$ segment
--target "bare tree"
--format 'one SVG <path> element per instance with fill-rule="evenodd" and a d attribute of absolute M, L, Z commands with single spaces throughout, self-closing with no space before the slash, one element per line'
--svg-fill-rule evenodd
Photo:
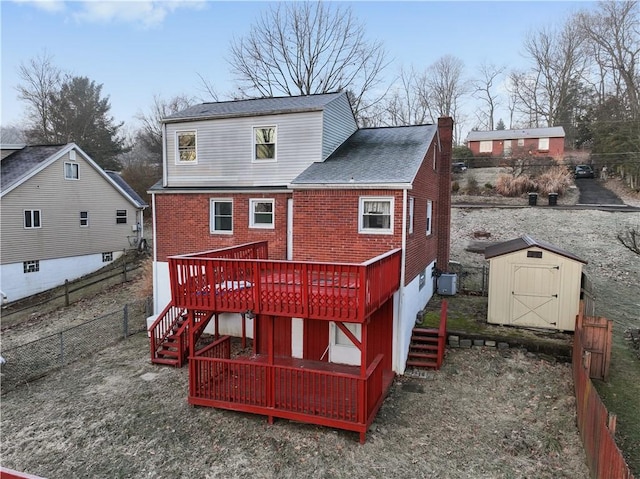
<path fill-rule="evenodd" d="M 635 119 L 640 118 L 640 14 L 637 0 L 626 0 L 611 2 L 600 2 L 598 11 L 594 13 L 584 12 L 578 15 L 578 24 L 587 37 L 593 48 L 594 55 L 599 66 L 609 70 L 615 85 L 615 75 L 619 76 L 632 114 Z"/>
<path fill-rule="evenodd" d="M 318 0 L 318 3 L 306 2 L 284 2 L 268 9 L 252 27 L 248 36 L 232 41 L 229 62 L 240 83 L 241 89 L 246 96 L 305 95 L 350 90 L 350 98 L 354 112 L 358 119 L 372 102 L 368 97 L 381 81 L 380 73 L 387 66 L 384 48 L 380 42 L 366 40 L 364 26 L 357 22 L 349 8 L 330 6 Z"/>
<path fill-rule="evenodd" d="M 385 98 L 380 113 L 382 117 L 381 123 L 390 126 L 423 124 L 431 120 L 431 116 L 428 103 L 428 97 L 423 93 L 425 89 L 424 84 L 425 78 L 424 74 L 420 75 L 412 67 L 409 69 L 402 68 L 396 81 Z"/>
<path fill-rule="evenodd" d="M 618 241 L 626 248 L 635 254 L 640 255 L 640 231 L 636 230 L 635 228 L 631 228 L 624 232 L 617 235 Z"/>
<path fill-rule="evenodd" d="M 586 57 L 583 45 L 583 36 L 575 21 L 569 21 L 559 30 L 545 29 L 529 34 L 524 43 L 525 53 L 532 62 L 532 67 L 527 71 L 515 71 L 510 74 L 510 81 L 517 100 L 518 111 L 528 117 L 529 127 L 553 126 L 566 122 L 570 119 L 577 100 L 576 94 L 579 82 L 586 68 Z"/>
<path fill-rule="evenodd" d="M 154 95 L 152 105 L 147 113 L 138 112 L 136 119 L 140 121 L 142 125 L 136 136 L 137 141 L 139 141 L 148 154 L 150 163 L 160 164 L 162 160 L 162 133 L 161 120 L 170 115 L 176 113 L 189 107 L 195 103 L 194 99 L 185 95 L 178 95 L 166 100 L 157 95 Z"/>
<path fill-rule="evenodd" d="M 22 83 L 16 87 L 19 99 L 24 100 L 27 104 L 27 112 L 28 122 L 27 129 L 31 132 L 31 136 L 35 135 L 45 141 L 53 141 L 54 134 L 51 123 L 51 100 L 61 87 L 63 74 L 53 63 L 53 56 L 45 51 L 27 62 L 20 65 L 18 69 L 18 73 Z"/>
<path fill-rule="evenodd" d="M 474 97 L 479 99 L 485 104 L 486 110 L 481 110 L 478 112 L 480 116 L 478 119 L 485 124 L 487 130 L 494 130 L 494 117 L 496 108 L 499 104 L 496 93 L 494 92 L 495 84 L 506 69 L 506 66 L 498 66 L 484 62 L 479 65 L 478 72 L 481 77 L 473 82 Z"/>

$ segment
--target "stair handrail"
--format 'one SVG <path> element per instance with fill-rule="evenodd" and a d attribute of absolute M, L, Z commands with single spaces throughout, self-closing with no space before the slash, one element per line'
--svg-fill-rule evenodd
<path fill-rule="evenodd" d="M 158 316 L 149 329 L 150 337 L 150 343 L 152 358 L 156 357 L 157 348 L 169 335 L 171 328 L 181 315 L 177 314 L 173 320 L 169 322 L 165 321 L 165 317 L 168 315 L 172 308 L 174 308 L 179 311 L 182 309 L 175 306 L 171 300 Z M 166 326 L 158 333 L 158 330 L 162 324 Z"/>

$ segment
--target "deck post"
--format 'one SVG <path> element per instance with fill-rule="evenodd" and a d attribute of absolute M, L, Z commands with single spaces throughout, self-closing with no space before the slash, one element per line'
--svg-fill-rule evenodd
<path fill-rule="evenodd" d="M 244 312 L 242 312 L 241 315 L 242 335 L 241 341 L 241 345 L 242 349 L 246 349 L 246 316 Z"/>
<path fill-rule="evenodd" d="M 220 338 L 219 329 L 219 315 L 217 311 L 215 314 L 214 312 L 214 336 L 215 340 L 218 340 Z"/>

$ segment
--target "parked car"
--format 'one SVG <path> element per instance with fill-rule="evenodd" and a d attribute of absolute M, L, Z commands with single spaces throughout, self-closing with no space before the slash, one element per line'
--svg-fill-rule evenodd
<path fill-rule="evenodd" d="M 575 168 L 574 176 L 576 179 L 585 178 L 595 178 L 594 172 L 591 166 L 589 165 L 577 165 Z"/>
<path fill-rule="evenodd" d="M 463 172 L 467 170 L 467 167 L 465 163 L 463 162 L 456 162 L 452 163 L 452 170 L 454 173 L 458 173 Z"/>

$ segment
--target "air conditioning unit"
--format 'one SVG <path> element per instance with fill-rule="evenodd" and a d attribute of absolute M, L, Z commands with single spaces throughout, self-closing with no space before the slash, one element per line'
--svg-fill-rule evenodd
<path fill-rule="evenodd" d="M 437 281 L 437 290 L 438 294 L 443 295 L 447 295 L 452 296 L 457 294 L 457 274 L 450 274 L 441 274 Z"/>

